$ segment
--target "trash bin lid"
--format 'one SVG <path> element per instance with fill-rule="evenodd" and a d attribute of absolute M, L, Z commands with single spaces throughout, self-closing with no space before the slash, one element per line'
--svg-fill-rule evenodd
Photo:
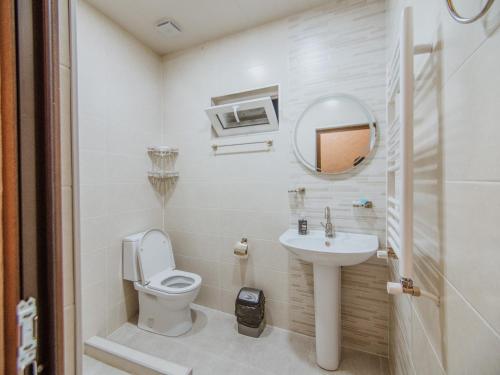
<path fill-rule="evenodd" d="M 260 304 L 264 298 L 264 295 L 261 289 L 250 288 L 244 287 L 239 291 L 236 303 L 250 306 L 254 306 Z"/>

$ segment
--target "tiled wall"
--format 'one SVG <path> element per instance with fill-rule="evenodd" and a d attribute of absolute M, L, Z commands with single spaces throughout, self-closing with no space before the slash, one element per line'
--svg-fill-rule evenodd
<path fill-rule="evenodd" d="M 73 192 L 72 169 L 72 149 L 71 145 L 72 139 L 71 126 L 71 69 L 70 46 L 69 15 L 69 0 L 59 0 L 58 5 L 59 37 L 59 68 L 60 90 L 60 113 L 61 135 L 61 154 L 62 194 L 62 223 L 63 237 L 62 241 L 63 255 L 63 277 L 64 283 L 63 287 L 64 321 L 64 344 L 65 348 L 64 355 L 64 374 L 71 375 L 75 373 L 75 306 L 73 260 L 74 260 L 73 235 Z"/>
<path fill-rule="evenodd" d="M 166 228 L 172 238 L 178 267 L 202 275 L 203 281 L 198 303 L 233 313 L 236 292 L 244 285 L 262 288 L 267 293 L 268 323 L 310 335 L 314 335 L 314 317 L 312 267 L 289 255 L 278 242 L 279 235 L 296 222 L 298 212 L 305 211 L 312 227 L 318 227 L 325 206 L 333 206 L 333 220 L 338 230 L 378 234 L 381 244 L 385 243 L 385 191 L 384 158 L 385 26 L 384 1 L 349 1 L 335 1 L 326 6 L 166 57 L 164 61 L 164 81 L 165 143 L 181 148 L 176 164 L 180 173 L 179 182 L 167 195 L 165 216 Z M 373 109 L 381 132 L 376 151 L 370 161 L 354 172 L 336 177 L 316 177 L 299 165 L 292 153 L 290 132 L 298 116 L 308 103 L 320 95 L 343 92 L 358 96 Z M 280 85 L 280 132 L 234 138 L 230 141 L 273 139 L 275 144 L 269 152 L 243 152 L 257 150 L 244 147 L 214 154 L 210 145 L 224 140 L 215 139 L 203 109 L 210 105 L 210 97 L 277 83 Z M 343 345 L 387 356 L 388 299 L 384 289 L 388 275 L 386 265 L 373 259 L 365 264 L 343 269 Z M 233 258 L 232 245 L 242 237 L 248 237 L 250 249 L 248 262 Z M 363 196 L 374 201 L 374 209 L 352 211 L 351 201 Z M 307 191 L 304 201 L 298 201 L 286 190 L 304 185 Z"/>
<path fill-rule="evenodd" d="M 181 174 L 178 182 L 166 199 L 166 228 L 172 239 L 178 268 L 201 274 L 203 281 L 198 303 L 233 313 L 236 293 L 242 285 L 257 286 L 265 290 L 267 300 L 269 323 L 288 328 L 290 320 L 288 299 L 291 288 L 289 270 L 290 258 L 276 240 L 288 226 L 288 154 L 288 124 L 283 121 L 281 134 L 271 133 L 238 138 L 245 141 L 272 138 L 276 142 L 271 152 L 240 153 L 213 155 L 211 144 L 220 140 L 212 139 L 211 127 L 203 109 L 210 105 L 210 97 L 250 88 L 279 83 L 282 95 L 286 90 L 287 48 L 275 48 L 286 44 L 287 22 L 278 22 L 173 55 L 167 56 L 164 62 L 164 81 L 165 137 L 166 143 L 180 148 L 176 165 Z M 233 258 L 232 245 L 243 237 L 248 237 L 251 255 L 247 262 Z"/>
<path fill-rule="evenodd" d="M 415 37 L 417 43 L 434 43 L 434 52 L 429 56 L 416 58 L 417 72 L 415 124 L 415 231 L 414 251 L 416 284 L 441 296 L 441 305 L 437 306 L 424 298 L 395 297 L 391 299 L 390 356 L 392 374 L 500 374 L 500 282 L 497 276 L 500 260 L 498 227 L 500 207 L 496 198 L 500 192 L 500 175 L 498 165 L 500 131 L 498 125 L 500 114 L 500 5 L 497 1 L 485 19 L 470 25 L 461 25 L 452 20 L 443 1 L 408 1 L 393 0 L 388 2 L 388 47 L 393 46 L 398 29 L 401 8 L 405 5 L 413 5 L 415 16 Z M 458 9 L 465 14 L 472 14 L 478 11 L 481 1 L 455 0 Z M 391 272 L 393 279 L 398 265 L 393 262 Z"/>
<path fill-rule="evenodd" d="M 305 170 L 289 149 L 289 170 L 291 186 L 305 186 L 307 192 L 304 199 L 290 199 L 290 225 L 295 225 L 302 211 L 312 220 L 312 226 L 317 228 L 323 219 L 325 205 L 333 209 L 333 221 L 338 231 L 369 233 L 378 235 L 380 244 L 385 245 L 385 100 L 385 1 L 341 1 L 294 17 L 289 20 L 288 35 L 288 74 L 289 88 L 285 103 L 285 117 L 292 125 L 311 101 L 320 96 L 337 93 L 346 93 L 358 97 L 371 108 L 376 118 L 379 131 L 375 152 L 361 167 L 341 175 L 319 178 Z M 384 288 L 387 277 L 387 266 L 374 258 L 366 263 L 353 267 L 344 267 L 342 273 L 342 307 L 343 345 L 382 355 L 387 355 L 388 315 L 388 299 Z M 295 299 L 290 302 L 294 309 L 313 315 L 313 306 L 308 299 Z M 374 201 L 374 209 L 352 209 L 352 201 L 363 197 Z M 302 268 L 312 273 L 311 264 L 302 264 Z M 309 322 L 312 331 L 314 321 L 310 318 Z"/>
<path fill-rule="evenodd" d="M 160 141 L 162 136 L 161 117 L 161 59 L 155 54 L 86 3 L 81 0 L 78 5 L 78 41 L 79 129 L 80 202 L 83 340 L 93 335 L 107 335 L 137 313 L 137 296 L 132 284 L 122 279 L 122 268 L 121 243 L 124 236 L 153 227 L 162 227 L 162 202 L 148 182 L 146 172 L 149 167 L 149 160 L 145 151 L 147 145 Z"/>

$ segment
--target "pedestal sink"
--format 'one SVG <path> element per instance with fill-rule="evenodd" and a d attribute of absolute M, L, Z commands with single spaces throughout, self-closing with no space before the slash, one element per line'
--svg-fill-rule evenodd
<path fill-rule="evenodd" d="M 304 261 L 313 263 L 316 343 L 316 360 L 319 366 L 327 370 L 334 370 L 338 368 L 340 361 L 341 322 L 340 317 L 341 306 L 340 301 L 341 289 L 340 266 L 350 266 L 364 262 L 374 254 L 378 248 L 378 239 L 376 235 L 371 235 L 336 232 L 335 237 L 331 238 L 325 237 L 324 231 L 312 230 L 306 235 L 299 235 L 296 229 L 289 229 L 280 236 L 280 243 L 288 250 Z"/>

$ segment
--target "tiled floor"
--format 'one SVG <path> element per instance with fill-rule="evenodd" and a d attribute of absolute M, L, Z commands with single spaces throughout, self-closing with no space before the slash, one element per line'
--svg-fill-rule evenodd
<path fill-rule="evenodd" d="M 234 316 L 200 306 L 193 305 L 194 326 L 190 332 L 180 337 L 172 338 L 154 334 L 138 329 L 134 323 L 126 323 L 107 338 L 130 347 L 193 369 L 194 375 L 315 375 L 324 374 L 359 375 L 388 375 L 387 359 L 350 350 L 343 350 L 341 368 L 334 373 L 320 369 L 315 363 L 314 339 L 310 337 L 269 326 L 265 330 L 260 338 L 256 339 L 237 334 Z"/>
<path fill-rule="evenodd" d="M 83 358 L 83 375 L 126 375 L 129 373 L 124 372 L 113 367 L 107 365 L 88 356 L 84 355 Z"/>

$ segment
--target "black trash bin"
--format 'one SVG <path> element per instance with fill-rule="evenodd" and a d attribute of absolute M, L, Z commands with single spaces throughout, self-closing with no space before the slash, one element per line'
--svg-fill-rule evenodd
<path fill-rule="evenodd" d="M 239 292 L 235 304 L 235 314 L 237 318 L 238 326 L 238 332 L 241 334 L 253 337 L 259 337 L 265 327 L 265 297 L 263 291 L 258 289 L 244 287 Z"/>

